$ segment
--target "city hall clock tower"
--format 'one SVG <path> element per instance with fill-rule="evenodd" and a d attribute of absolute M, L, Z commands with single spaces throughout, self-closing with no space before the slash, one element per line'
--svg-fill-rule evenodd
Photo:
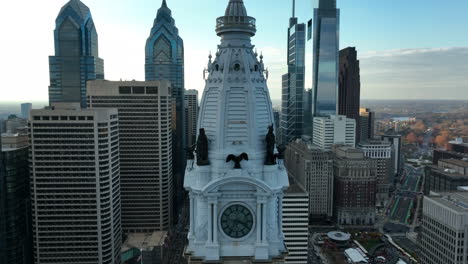
<path fill-rule="evenodd" d="M 189 243 L 184 254 L 189 263 L 283 263 L 286 252 L 282 227 L 282 202 L 283 192 L 289 185 L 286 171 L 283 165 L 283 148 L 276 146 L 272 105 L 266 82 L 267 72 L 264 67 L 262 56 L 258 56 L 250 39 L 256 32 L 255 19 L 247 15 L 243 0 L 230 0 L 224 16 L 216 19 L 216 33 L 222 39 L 213 61 L 210 54 L 207 70 L 206 83 L 199 113 L 197 143 L 187 149 L 189 158 L 185 175 L 184 188 L 189 191 L 190 203 L 190 227 L 188 237 Z"/>

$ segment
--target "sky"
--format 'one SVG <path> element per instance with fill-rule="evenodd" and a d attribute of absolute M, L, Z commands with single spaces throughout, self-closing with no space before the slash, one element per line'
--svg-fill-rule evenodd
<path fill-rule="evenodd" d="M 357 48 L 361 67 L 361 99 L 468 99 L 468 0 L 437 1 L 433 0 L 337 0 L 340 11 L 340 48 L 352 46 Z M 15 0 L 3 2 L 0 29 L 2 36 L 0 43 L 0 76 L 2 80 L 0 101 L 33 102 L 48 100 L 49 71 L 48 57 L 54 53 L 53 33 L 56 15 L 67 0 Z M 90 8 L 99 36 L 99 55 L 104 59 L 106 80 L 144 80 L 144 46 L 162 0 L 82 0 Z M 228 0 L 166 0 L 185 44 L 185 88 L 204 91 L 203 70 L 207 63 L 209 51 L 215 53 L 219 40 L 215 33 L 215 19 L 223 14 Z M 280 99 L 281 75 L 287 72 L 286 61 L 287 27 L 291 12 L 291 0 L 244 0 L 249 15 L 257 18 L 257 34 L 252 40 L 258 51 L 263 53 L 265 65 L 270 70 L 268 84 L 272 99 Z M 317 4 L 317 0 L 296 0 L 298 21 L 305 23 L 313 17 L 313 9 Z M 311 88 L 312 60 L 311 51 L 312 41 L 307 43 L 307 69 L 306 88 Z"/>

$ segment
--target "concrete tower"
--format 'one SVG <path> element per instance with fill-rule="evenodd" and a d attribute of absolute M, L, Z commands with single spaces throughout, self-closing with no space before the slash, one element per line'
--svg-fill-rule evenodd
<path fill-rule="evenodd" d="M 242 0 L 230 0 L 224 16 L 217 18 L 216 33 L 222 38 L 215 59 L 208 63 L 208 74 L 199 114 L 198 127 L 199 131 L 196 147 L 196 157 L 188 161 L 184 186 L 190 193 L 190 215 L 189 244 L 184 254 L 190 263 L 203 263 L 211 261 L 219 263 L 278 263 L 284 261 L 285 246 L 281 223 L 282 219 L 282 202 L 283 192 L 289 185 L 286 171 L 283 165 L 282 154 L 276 150 L 274 131 L 269 128 L 274 122 L 272 106 L 266 82 L 262 55 L 259 60 L 250 39 L 256 32 L 255 19 L 248 16 Z"/>

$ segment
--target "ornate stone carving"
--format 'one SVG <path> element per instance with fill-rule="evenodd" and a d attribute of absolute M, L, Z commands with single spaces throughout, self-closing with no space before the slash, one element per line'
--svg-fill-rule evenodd
<path fill-rule="evenodd" d="M 228 155 L 226 159 L 226 162 L 234 161 L 235 164 L 234 169 L 241 169 L 240 161 L 244 160 L 248 161 L 248 154 L 244 153 L 243 153 L 238 156 L 236 156 L 232 154 Z"/>
<path fill-rule="evenodd" d="M 274 152 L 276 139 L 275 140 L 275 136 L 273 132 L 273 125 L 272 125 L 267 129 L 269 129 L 268 134 L 267 134 L 265 139 L 266 143 L 266 158 L 265 165 L 274 165 L 276 164 Z"/>
<path fill-rule="evenodd" d="M 210 164 L 208 157 L 208 139 L 205 133 L 204 127 L 199 130 L 199 134 L 196 145 L 197 165 L 200 166 L 206 166 Z"/>

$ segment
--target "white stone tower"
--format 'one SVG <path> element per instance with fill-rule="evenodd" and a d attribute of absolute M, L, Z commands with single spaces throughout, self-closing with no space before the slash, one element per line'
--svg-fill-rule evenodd
<path fill-rule="evenodd" d="M 280 263 L 286 251 L 281 224 L 282 220 L 282 202 L 283 192 L 289 185 L 282 158 L 274 144 L 274 137 L 268 127 L 274 123 L 272 106 L 266 82 L 264 66 L 261 55 L 259 60 L 250 39 L 256 32 L 255 19 L 248 16 L 242 0 L 230 0 L 224 16 L 217 18 L 216 33 L 222 38 L 213 62 L 210 54 L 207 70 L 208 74 L 199 113 L 198 130 L 198 138 L 196 146 L 196 157 L 187 163 L 184 186 L 190 192 L 190 228 L 188 237 L 189 241 L 185 254 L 190 263 L 214 262 L 219 263 Z M 268 133 L 270 140 L 265 140 Z"/>

